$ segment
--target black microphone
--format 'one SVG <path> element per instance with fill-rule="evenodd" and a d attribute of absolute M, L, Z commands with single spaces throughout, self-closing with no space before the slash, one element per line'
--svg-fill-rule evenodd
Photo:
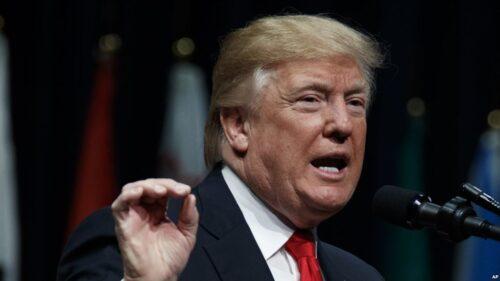
<path fill-rule="evenodd" d="M 477 187 L 469 183 L 464 183 L 461 187 L 461 195 L 465 197 L 479 205 L 487 210 L 491 211 L 500 216 L 500 202 L 496 201 L 494 198 L 487 194 Z"/>
<path fill-rule="evenodd" d="M 428 227 L 434 229 L 444 238 L 451 241 L 456 242 L 462 241 L 472 235 L 496 240 L 500 240 L 500 227 L 496 226 L 481 218 L 477 217 L 469 202 L 465 199 L 461 197 L 455 197 L 442 206 L 432 203 L 431 198 L 425 195 L 412 190 L 405 189 L 394 186 L 382 186 L 376 193 L 373 199 L 372 206 L 373 213 L 393 224 L 410 229 L 419 229 L 424 227 Z"/>

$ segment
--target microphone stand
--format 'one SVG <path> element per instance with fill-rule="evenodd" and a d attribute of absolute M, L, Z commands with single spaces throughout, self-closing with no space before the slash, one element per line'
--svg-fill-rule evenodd
<path fill-rule="evenodd" d="M 477 217 L 475 212 L 472 207 L 470 201 L 457 195 L 441 207 L 435 204 L 425 204 L 428 206 L 421 209 L 418 215 L 422 218 L 429 218 L 423 221 L 429 221 L 429 224 L 425 223 L 423 224 L 427 226 L 434 226 L 440 236 L 445 239 L 454 242 L 459 242 L 471 236 L 471 235 L 500 241 L 500 227 L 489 223 L 487 220 Z"/>

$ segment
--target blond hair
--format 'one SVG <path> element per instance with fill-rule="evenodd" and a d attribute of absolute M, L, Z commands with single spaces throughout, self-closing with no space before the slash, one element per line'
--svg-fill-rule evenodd
<path fill-rule="evenodd" d="M 301 59 L 313 59 L 331 57 L 337 55 L 347 55 L 351 57 L 357 62 L 368 85 L 373 89 L 374 69 L 381 66 L 383 58 L 376 41 L 356 30 L 336 20 L 321 16 L 299 15 L 285 15 L 260 18 L 252 22 L 245 27 L 231 32 L 223 41 L 218 59 L 214 67 L 212 79 L 213 84 L 211 101 L 207 123 L 205 129 L 205 163 L 210 167 L 222 160 L 221 145 L 225 138 L 222 126 L 220 122 L 220 109 L 233 107 L 248 106 L 256 94 L 266 75 L 263 71 L 266 66 L 280 62 Z M 251 77 L 256 87 L 244 87 L 245 83 Z"/>

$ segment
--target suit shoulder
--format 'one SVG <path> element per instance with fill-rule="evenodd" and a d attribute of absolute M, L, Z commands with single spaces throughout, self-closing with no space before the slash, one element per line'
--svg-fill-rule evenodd
<path fill-rule="evenodd" d="M 120 280 L 122 275 L 122 265 L 121 258 L 114 230 L 114 221 L 109 206 L 93 213 L 82 222 L 71 235 L 63 251 L 58 269 L 57 280 L 88 280 L 95 279 L 104 280 L 113 279 Z"/>
<path fill-rule="evenodd" d="M 106 207 L 96 211 L 84 219 L 77 227 L 69 238 L 71 240 L 76 237 L 81 238 L 89 238 L 97 235 L 108 236 L 115 236 L 114 227 L 114 221 L 110 207 Z"/>
<path fill-rule="evenodd" d="M 349 279 L 346 280 L 360 280 L 381 281 L 385 279 L 382 276 L 375 268 L 356 256 L 344 250 L 324 242 L 320 241 L 320 249 L 318 255 L 322 255 L 329 262 L 328 266 L 332 266 L 336 268 L 336 271 L 339 271 Z"/>

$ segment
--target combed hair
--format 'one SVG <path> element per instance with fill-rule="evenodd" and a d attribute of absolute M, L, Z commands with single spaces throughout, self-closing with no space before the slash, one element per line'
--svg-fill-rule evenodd
<path fill-rule="evenodd" d="M 205 129 L 205 162 L 209 168 L 222 160 L 221 145 L 225 138 L 219 115 L 221 108 L 242 107 L 248 107 L 266 79 L 266 66 L 285 61 L 304 59 L 315 59 L 332 57 L 338 55 L 346 55 L 352 57 L 357 63 L 368 85 L 373 90 L 374 70 L 382 65 L 383 58 L 377 42 L 370 37 L 336 20 L 322 16 L 300 15 L 287 15 L 283 16 L 272 16 L 261 18 L 249 23 L 246 27 L 238 29 L 230 33 L 222 42 L 219 56 L 214 67 L 212 79 L 213 84 L 211 101 L 207 123 Z M 252 79 L 253 87 L 246 86 L 248 79 Z"/>

